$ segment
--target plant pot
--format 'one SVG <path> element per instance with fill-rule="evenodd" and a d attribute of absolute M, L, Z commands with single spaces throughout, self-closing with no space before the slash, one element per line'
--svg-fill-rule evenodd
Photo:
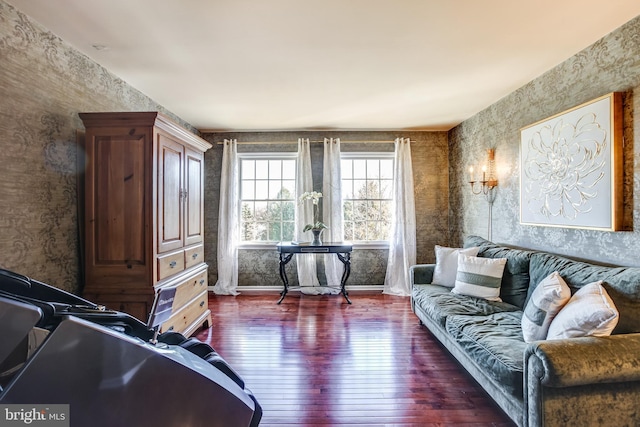
<path fill-rule="evenodd" d="M 313 236 L 313 240 L 311 243 L 311 245 L 322 245 L 321 236 L 324 229 L 312 229 Z"/>

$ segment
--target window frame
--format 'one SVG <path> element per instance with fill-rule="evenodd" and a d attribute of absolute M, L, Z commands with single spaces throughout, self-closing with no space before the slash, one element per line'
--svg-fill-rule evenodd
<path fill-rule="evenodd" d="M 352 160 L 357 159 L 367 160 L 372 159 L 388 159 L 393 160 L 395 153 L 392 151 L 354 151 L 352 152 L 341 152 L 340 159 Z M 371 240 L 369 241 L 352 241 L 353 247 L 355 249 L 389 249 L 389 240 Z M 392 175 L 392 186 L 395 179 L 395 175 Z M 344 212 L 344 198 L 342 198 L 343 210 Z M 342 177 L 342 169 L 341 172 L 341 180 L 345 180 Z M 344 189 L 342 189 L 342 195 L 344 195 Z M 390 200 L 393 201 L 393 195 Z"/>
<path fill-rule="evenodd" d="M 236 232 L 237 234 L 238 249 L 275 249 L 277 244 L 281 241 L 242 241 L 241 238 L 242 223 L 241 219 L 242 213 L 242 160 L 292 160 L 296 162 L 296 175 L 294 178 L 294 192 L 292 200 L 296 203 L 297 177 L 297 152 L 244 152 L 237 153 L 238 163 L 238 223 Z M 265 199 L 267 202 L 275 199 Z"/>

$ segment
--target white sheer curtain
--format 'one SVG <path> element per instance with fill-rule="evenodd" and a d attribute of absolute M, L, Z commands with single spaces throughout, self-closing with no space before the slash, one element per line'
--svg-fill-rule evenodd
<path fill-rule="evenodd" d="M 397 138 L 395 142 L 392 227 L 389 243 L 389 253 L 383 293 L 392 295 L 407 296 L 411 294 L 409 267 L 416 263 L 416 234 L 415 205 L 410 144 L 409 138 Z"/>
<path fill-rule="evenodd" d="M 217 259 L 218 273 L 218 279 L 213 289 L 214 293 L 225 295 L 238 295 L 238 254 L 237 250 L 238 228 L 238 212 L 239 188 L 238 173 L 237 140 L 228 140 L 224 140 L 221 174 L 218 232 Z"/>
<path fill-rule="evenodd" d="M 323 222 L 329 227 L 323 232 L 322 240 L 328 242 L 339 242 L 343 240 L 344 233 L 341 181 L 340 138 L 324 138 L 323 188 L 323 197 L 322 201 L 323 209 Z M 341 277 L 344 270 L 344 266 L 339 260 L 335 254 L 326 254 L 324 257 L 325 269 L 325 273 L 327 280 L 327 284 L 331 289 L 332 293 L 339 292 Z"/>
<path fill-rule="evenodd" d="M 300 197 L 304 192 L 309 192 L 313 191 L 313 184 L 311 164 L 309 139 L 299 138 L 298 143 L 296 178 L 296 203 L 294 233 L 294 240 L 301 242 L 309 239 L 309 233 L 302 231 L 305 225 L 313 222 L 313 205 L 307 202 L 303 203 L 299 203 Z M 316 267 L 316 259 L 315 254 L 297 254 L 295 259 L 297 267 L 298 280 L 301 287 L 301 292 L 306 293 L 318 294 L 315 288 L 320 286 L 317 276 Z"/>

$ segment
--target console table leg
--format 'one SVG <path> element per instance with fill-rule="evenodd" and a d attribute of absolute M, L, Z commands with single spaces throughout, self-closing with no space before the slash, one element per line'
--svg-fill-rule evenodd
<path fill-rule="evenodd" d="M 350 274 L 350 253 L 346 252 L 343 257 L 340 253 L 336 253 L 339 259 L 344 265 L 344 269 L 343 274 L 341 280 L 341 292 L 348 304 L 352 304 L 348 296 L 348 292 L 346 290 L 346 282 Z"/>
<path fill-rule="evenodd" d="M 281 279 L 283 282 L 283 290 L 280 295 L 281 296 L 277 303 L 278 305 L 282 302 L 286 295 L 288 291 L 288 280 L 285 267 L 287 263 L 292 259 L 293 253 L 287 254 L 286 256 L 282 253 L 280 253 L 279 258 L 280 262 L 279 263 L 279 271 Z"/>

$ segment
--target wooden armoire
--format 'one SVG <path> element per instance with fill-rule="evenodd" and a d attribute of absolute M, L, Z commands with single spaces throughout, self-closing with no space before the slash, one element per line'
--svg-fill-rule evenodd
<path fill-rule="evenodd" d="M 152 306 L 156 290 L 163 287 L 176 287 L 171 317 L 161 325 L 161 331 L 175 330 L 189 336 L 201 326 L 211 326 L 211 318 L 207 294 L 207 265 L 204 261 L 204 214 L 203 209 L 204 153 L 212 145 L 156 112 L 128 112 L 124 113 L 79 113 L 85 126 L 84 233 L 84 298 L 112 309 L 129 313 L 146 323 Z"/>

